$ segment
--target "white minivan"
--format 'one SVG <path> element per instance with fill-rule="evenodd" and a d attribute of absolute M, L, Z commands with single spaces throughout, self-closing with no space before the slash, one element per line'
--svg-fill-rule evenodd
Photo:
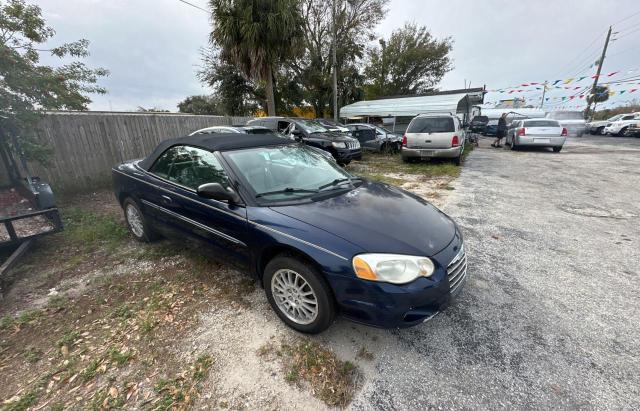
<path fill-rule="evenodd" d="M 443 114 L 437 114 L 421 114 L 412 119 L 406 130 L 402 143 L 402 149 L 401 153 L 403 161 L 407 162 L 413 159 L 436 158 L 451 158 L 457 166 L 461 164 L 465 138 L 465 133 L 460 120 L 456 115 L 451 113 Z"/>

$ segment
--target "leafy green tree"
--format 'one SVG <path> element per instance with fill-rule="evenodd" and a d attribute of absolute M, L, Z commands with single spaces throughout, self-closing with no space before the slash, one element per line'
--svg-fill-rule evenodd
<path fill-rule="evenodd" d="M 199 95 L 195 95 L 193 96 L 189 96 L 179 103 L 177 104 L 180 113 L 190 113 L 200 115 L 215 115 L 220 114 L 219 103 L 213 96 Z"/>
<path fill-rule="evenodd" d="M 413 24 L 406 24 L 403 28 L 394 31 L 388 40 L 380 39 L 380 47 L 372 47 L 368 52 L 368 63 L 364 70 L 364 76 L 370 80 L 365 87 L 365 95 L 369 99 L 385 96 L 418 94 L 433 88 L 452 67 L 451 60 L 449 54 L 452 48 L 452 40 L 448 38 L 438 40 L 433 37 L 426 27 Z"/>
<path fill-rule="evenodd" d="M 276 115 L 274 88 L 274 75 L 284 63 L 296 57 L 301 45 L 303 23 L 298 0 L 209 0 L 212 12 L 213 29 L 210 36 L 210 42 L 221 49 L 221 58 L 234 64 L 247 79 L 264 82 L 268 115 Z"/>
<path fill-rule="evenodd" d="M 26 4 L 23 0 L 0 1 L 0 148 L 12 149 L 30 159 L 45 162 L 51 150 L 33 136 L 33 128 L 43 111 L 64 109 L 75 110 L 85 110 L 91 100 L 86 95 L 92 93 L 104 94 L 107 90 L 97 85 L 99 77 L 108 75 L 108 71 L 102 68 L 92 69 L 79 61 L 74 61 L 55 67 L 40 64 L 40 53 L 48 53 L 59 58 L 82 58 L 88 56 L 88 40 L 81 40 L 45 50 L 40 45 L 46 42 L 54 36 L 54 30 L 45 23 L 38 6 Z"/>
<path fill-rule="evenodd" d="M 386 13 L 387 0 L 336 0 L 336 52 L 338 72 L 338 96 L 339 106 L 351 103 L 362 98 L 362 88 L 364 79 L 360 73 L 360 69 L 366 50 L 366 44 L 374 38 L 375 29 Z M 305 98 L 314 108 L 316 115 L 321 116 L 333 110 L 330 104 L 332 96 L 332 9 L 331 4 L 324 0 L 302 0 L 302 10 L 304 26 L 304 44 L 305 50 L 302 58 L 295 61 L 293 67 L 298 76 L 301 86 L 305 93 Z"/>
<path fill-rule="evenodd" d="M 216 96 L 217 113 L 232 116 L 243 116 L 250 115 L 258 109 L 258 104 L 266 108 L 266 104 L 263 90 L 258 90 L 258 87 L 251 81 L 245 78 L 236 66 L 222 58 L 217 50 L 213 49 L 207 49 L 202 52 L 202 58 L 203 64 L 202 68 L 198 73 L 198 79 L 213 89 Z"/>

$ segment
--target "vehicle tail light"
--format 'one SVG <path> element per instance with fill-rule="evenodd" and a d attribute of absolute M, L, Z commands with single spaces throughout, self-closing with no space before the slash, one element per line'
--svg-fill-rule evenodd
<path fill-rule="evenodd" d="M 525 128 L 519 128 L 517 131 L 517 136 L 525 136 Z"/>
<path fill-rule="evenodd" d="M 407 147 L 407 139 L 406 135 L 403 135 L 402 140 L 402 145 L 403 147 Z"/>
<path fill-rule="evenodd" d="M 455 134 L 452 138 L 452 147 L 456 147 L 459 146 L 459 137 L 456 135 Z"/>
<path fill-rule="evenodd" d="M 563 128 L 561 134 L 561 136 L 568 136 L 568 132 L 567 128 Z"/>

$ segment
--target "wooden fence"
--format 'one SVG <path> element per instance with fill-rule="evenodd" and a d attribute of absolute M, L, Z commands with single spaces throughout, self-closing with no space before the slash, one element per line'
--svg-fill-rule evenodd
<path fill-rule="evenodd" d="M 203 127 L 219 125 L 244 124 L 247 118 L 214 116 L 207 116 L 167 113 L 72 112 L 48 112 L 42 120 L 37 129 L 37 136 L 54 150 L 49 165 L 30 164 L 31 172 L 49 182 L 55 190 L 70 192 L 90 190 L 108 185 L 111 178 L 111 168 L 116 164 L 126 160 L 144 157 L 162 140 L 185 135 Z"/>

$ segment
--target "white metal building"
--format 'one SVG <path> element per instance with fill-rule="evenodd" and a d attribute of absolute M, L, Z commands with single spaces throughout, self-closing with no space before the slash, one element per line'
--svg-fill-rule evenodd
<path fill-rule="evenodd" d="M 341 119 L 367 121 L 374 119 L 379 119 L 395 131 L 404 131 L 410 120 L 418 114 L 427 113 L 448 112 L 457 114 L 463 122 L 468 121 L 480 111 L 477 105 L 482 103 L 485 92 L 483 88 L 476 88 L 472 89 L 466 89 L 436 92 L 425 95 L 411 96 L 404 96 L 382 99 L 361 101 L 342 107 L 340 113 Z"/>

